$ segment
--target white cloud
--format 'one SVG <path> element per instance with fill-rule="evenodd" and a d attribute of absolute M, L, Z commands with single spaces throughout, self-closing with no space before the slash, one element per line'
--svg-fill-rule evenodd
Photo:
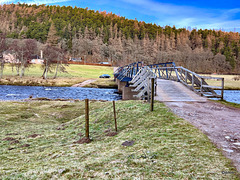
<path fill-rule="evenodd" d="M 192 13 L 196 10 L 192 8 L 190 9 L 189 10 L 187 6 L 177 6 L 172 4 L 164 3 L 155 2 L 151 0 L 120 0 L 122 1 L 129 4 L 132 4 L 133 6 L 134 7 L 139 6 L 136 8 L 139 8 L 144 14 L 144 12 L 146 13 L 157 14 L 155 13 L 162 14 L 174 15 L 177 13 L 183 13 L 187 11 Z"/>
<path fill-rule="evenodd" d="M 235 27 L 236 29 L 240 28 L 240 19 L 233 20 L 234 16 L 240 13 L 240 8 L 221 10 L 223 9 L 206 9 L 189 6 L 184 6 L 165 3 L 160 3 L 153 0 L 120 0 L 123 2 L 132 6 L 134 10 L 149 16 L 154 16 L 157 20 L 157 24 L 163 26 L 168 25 L 172 26 L 174 25 L 179 28 L 184 27 L 188 27 L 188 26 L 200 28 L 205 29 L 219 29 L 221 28 L 233 30 Z"/>
<path fill-rule="evenodd" d="M 0 4 L 8 3 L 12 1 L 4 0 L 0 0 Z"/>

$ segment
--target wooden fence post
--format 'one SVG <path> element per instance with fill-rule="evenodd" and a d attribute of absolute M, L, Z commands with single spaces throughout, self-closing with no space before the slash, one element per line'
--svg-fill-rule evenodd
<path fill-rule="evenodd" d="M 85 137 L 88 138 L 89 138 L 89 100 L 87 99 L 85 99 Z"/>
<path fill-rule="evenodd" d="M 151 99 L 150 94 L 150 81 L 151 83 L 150 78 L 148 78 L 147 81 L 147 98 L 148 104 L 150 101 L 150 97 Z"/>
<path fill-rule="evenodd" d="M 154 109 L 154 78 L 151 78 L 151 102 L 150 111 L 153 111 Z"/>
<path fill-rule="evenodd" d="M 115 105 L 115 101 L 113 101 L 113 110 L 114 114 L 115 128 L 116 133 L 117 131 L 117 125 L 116 112 Z"/>
<path fill-rule="evenodd" d="M 222 83 L 221 96 L 221 100 L 223 100 L 224 94 L 224 78 L 222 78 Z"/>

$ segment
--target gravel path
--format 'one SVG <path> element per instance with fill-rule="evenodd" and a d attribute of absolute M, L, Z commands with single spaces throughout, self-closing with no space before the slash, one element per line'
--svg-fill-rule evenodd
<path fill-rule="evenodd" d="M 86 85 L 96 81 L 96 79 L 90 79 L 88 80 L 87 80 L 81 83 L 73 85 L 72 87 L 84 87 Z"/>
<path fill-rule="evenodd" d="M 218 103 L 209 101 L 204 102 L 164 102 L 175 114 L 184 119 L 188 121 L 199 129 L 208 136 L 211 141 L 220 149 L 221 149 L 223 153 L 227 158 L 231 159 L 234 164 L 240 173 L 240 109 L 228 107 Z"/>

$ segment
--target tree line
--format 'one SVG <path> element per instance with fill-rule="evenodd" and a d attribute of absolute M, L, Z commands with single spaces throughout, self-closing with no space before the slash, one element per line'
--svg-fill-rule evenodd
<path fill-rule="evenodd" d="M 61 49 L 63 51 L 67 52 L 68 56 L 77 57 L 81 57 L 86 61 L 91 62 L 110 61 L 115 65 L 122 65 L 137 61 L 142 61 L 146 64 L 150 64 L 171 61 L 197 72 L 224 73 L 240 73 L 240 38 L 239 33 L 229 32 L 224 32 L 220 30 L 206 30 L 198 29 L 188 30 L 185 28 L 178 28 L 167 26 L 162 27 L 158 25 L 135 20 L 130 20 L 105 11 L 101 12 L 92 10 L 74 7 L 37 5 L 17 4 L 11 4 L 9 5 L 4 5 L 0 7 L 0 21 L 2 25 L 0 31 L 6 34 L 8 38 L 24 40 L 27 39 L 34 39 L 43 44 L 47 44 L 52 47 Z"/>

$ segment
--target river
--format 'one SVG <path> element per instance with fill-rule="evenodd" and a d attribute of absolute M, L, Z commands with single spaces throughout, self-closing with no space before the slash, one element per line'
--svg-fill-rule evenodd
<path fill-rule="evenodd" d="M 116 89 L 110 89 L 92 88 L 70 87 L 54 87 L 32 86 L 18 86 L 4 85 L 0 85 L 0 100 L 21 100 L 29 98 L 31 96 L 34 98 L 43 98 L 41 97 L 52 99 L 77 99 L 84 100 L 82 99 L 99 100 L 106 100 L 110 101 L 115 100 L 120 100 L 122 97 L 118 94 Z M 225 90 L 224 93 L 224 100 L 231 102 L 240 104 L 240 90 Z M 222 91 L 216 91 L 219 95 Z"/>
<path fill-rule="evenodd" d="M 240 90 L 225 90 L 224 93 L 224 100 L 226 100 L 226 101 L 235 103 L 240 104 Z M 220 90 L 216 90 L 217 94 L 221 94 L 221 91 Z"/>
<path fill-rule="evenodd" d="M 108 89 L 92 88 L 70 87 L 54 87 L 32 86 L 18 86 L 4 85 L 0 85 L 0 100 L 21 100 L 26 99 L 32 96 L 32 98 L 39 98 L 60 99 L 77 99 L 84 100 L 82 99 L 99 100 L 106 100 L 110 101 L 115 100 L 120 100 L 122 97 L 118 94 L 116 89 Z"/>

